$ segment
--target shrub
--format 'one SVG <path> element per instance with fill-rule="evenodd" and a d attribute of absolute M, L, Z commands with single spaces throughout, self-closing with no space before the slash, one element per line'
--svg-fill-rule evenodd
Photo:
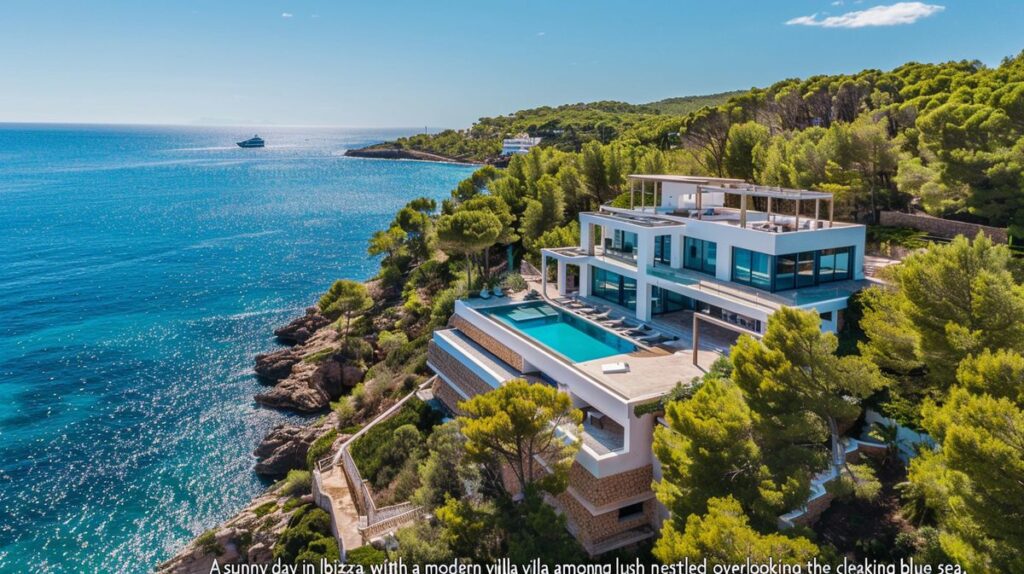
<path fill-rule="evenodd" d="M 256 517 L 262 517 L 268 514 L 273 511 L 277 508 L 277 503 L 274 501 L 270 501 L 266 503 L 261 505 L 254 509 L 254 513 Z"/>
<path fill-rule="evenodd" d="M 387 554 L 383 551 L 376 548 L 370 545 L 354 548 L 346 553 L 346 559 L 349 564 L 366 566 L 381 565 L 387 563 Z"/>
<path fill-rule="evenodd" d="M 286 563 L 295 563 L 301 558 L 311 558 L 321 552 L 330 552 L 324 549 L 324 545 L 316 543 L 326 538 L 334 546 L 334 540 L 330 530 L 330 518 L 324 510 L 308 506 L 302 508 L 295 513 L 274 548 L 273 555 L 275 560 L 280 560 Z M 318 557 L 315 562 L 320 562 Z"/>
<path fill-rule="evenodd" d="M 225 550 L 216 540 L 215 533 L 212 529 L 204 532 L 196 539 L 196 543 L 205 554 L 212 554 L 218 556 L 222 555 Z"/>
<path fill-rule="evenodd" d="M 457 291 L 454 287 L 442 291 L 436 296 L 433 302 L 431 313 L 431 325 L 438 327 L 445 325 L 454 312 L 455 304 L 457 297 Z"/>
<path fill-rule="evenodd" d="M 338 436 L 338 430 L 332 429 L 319 437 L 312 443 L 307 452 L 306 461 L 308 469 L 312 472 L 318 460 L 330 452 L 331 447 Z"/>
<path fill-rule="evenodd" d="M 326 560 L 330 563 L 340 563 L 340 554 L 337 543 L 333 537 L 322 537 L 309 543 L 306 547 L 295 559 L 295 564 L 311 564 L 319 566 L 322 560 Z"/>
<path fill-rule="evenodd" d="M 338 419 L 338 425 L 343 428 L 349 426 L 355 421 L 357 414 L 356 409 L 350 396 L 348 397 L 343 397 L 336 402 L 332 404 L 332 408 L 337 415 Z"/>
<path fill-rule="evenodd" d="M 377 342 L 378 346 L 385 357 L 392 354 L 404 345 L 408 343 L 408 337 L 405 332 L 399 331 L 394 332 L 388 331 L 382 331 L 379 335 Z"/>
<path fill-rule="evenodd" d="M 526 281 L 520 273 L 508 273 L 503 280 L 503 285 L 505 289 L 511 292 L 516 292 L 526 290 L 528 286 Z"/>
<path fill-rule="evenodd" d="M 298 496 L 307 494 L 311 492 L 312 478 L 310 471 L 300 470 L 290 470 L 283 482 L 281 489 L 282 494 L 290 496 Z"/>
<path fill-rule="evenodd" d="M 396 453 L 395 434 L 398 428 L 411 425 L 411 430 L 421 435 L 428 435 L 439 422 L 442 416 L 421 400 L 413 398 L 391 417 L 376 425 L 352 444 L 351 453 L 356 464 L 363 476 L 375 484 L 387 484 L 401 468 L 400 464 L 393 469 L 387 481 L 381 482 L 377 480 L 379 473 L 387 460 L 394 460 L 401 455 L 400 463 L 404 463 L 407 453 Z M 408 434 L 408 429 L 402 434 Z M 419 444 L 423 442 L 421 437 Z"/>

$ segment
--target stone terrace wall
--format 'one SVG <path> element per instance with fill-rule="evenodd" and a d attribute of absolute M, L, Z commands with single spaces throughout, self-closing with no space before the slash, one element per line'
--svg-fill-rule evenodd
<path fill-rule="evenodd" d="M 464 399 L 443 380 L 439 377 L 433 388 L 433 395 L 437 398 L 453 413 L 458 416 L 464 416 L 465 412 L 457 406 Z"/>
<path fill-rule="evenodd" d="M 443 372 L 444 376 L 451 380 L 465 393 L 471 397 L 494 390 L 491 386 L 460 361 L 451 355 L 432 341 L 428 341 L 428 361 L 436 368 Z"/>
<path fill-rule="evenodd" d="M 618 510 L 613 510 L 593 517 L 589 512 L 575 497 L 568 493 L 562 493 L 557 498 L 558 503 L 571 523 L 580 542 L 589 547 L 599 543 L 611 537 L 641 526 L 648 526 L 653 523 L 655 502 L 652 498 L 643 503 L 643 513 L 631 519 L 619 521 Z"/>
<path fill-rule="evenodd" d="M 599 479 L 594 476 L 577 462 L 574 462 L 569 472 L 569 486 L 595 507 L 599 507 L 632 497 L 650 491 L 653 480 L 653 467 L 650 465 Z"/>
<path fill-rule="evenodd" d="M 517 371 L 521 372 L 525 372 L 525 362 L 522 356 L 514 352 L 496 339 L 471 324 L 462 317 L 455 315 L 451 321 L 451 326 L 456 328 L 484 348 Z"/>
<path fill-rule="evenodd" d="M 972 239 L 980 231 L 997 243 L 1008 243 L 1007 229 L 999 228 L 964 222 L 949 220 L 928 216 L 889 211 L 881 211 L 880 216 L 880 224 L 888 226 L 908 227 L 940 237 L 953 238 L 960 233 Z"/>

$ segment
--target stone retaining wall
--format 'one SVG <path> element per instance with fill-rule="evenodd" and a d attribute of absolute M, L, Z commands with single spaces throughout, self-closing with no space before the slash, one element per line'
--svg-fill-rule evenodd
<path fill-rule="evenodd" d="M 964 235 L 972 239 L 980 231 L 997 243 L 1008 243 L 1008 234 L 1006 229 L 970 223 L 944 219 L 928 216 L 889 211 L 881 211 L 879 221 L 881 225 L 901 227 L 907 227 L 928 233 L 939 237 L 952 238 L 958 235 Z"/>
<path fill-rule="evenodd" d="M 450 322 L 452 326 L 456 328 L 481 346 L 517 371 L 522 372 L 526 371 L 524 358 L 510 349 L 493 337 L 479 329 L 460 316 L 455 315 Z"/>
<path fill-rule="evenodd" d="M 444 376 L 453 382 L 471 398 L 477 395 L 492 391 L 493 387 L 481 378 L 458 359 L 449 354 L 446 350 L 437 345 L 432 340 L 428 342 L 427 358 L 429 363 L 435 368 L 443 372 Z"/>
<path fill-rule="evenodd" d="M 439 377 L 433 388 L 433 395 L 437 398 L 453 413 L 457 416 L 465 415 L 465 411 L 458 407 L 458 404 L 465 399 L 455 391 L 442 379 Z"/>
<path fill-rule="evenodd" d="M 576 536 L 584 546 L 591 547 L 598 544 L 607 539 L 642 526 L 650 526 L 653 522 L 655 501 L 651 499 L 643 502 L 643 513 L 627 520 L 619 520 L 619 514 L 617 509 L 594 516 L 570 493 L 564 492 L 557 497 L 558 504 L 566 515 Z"/>
<path fill-rule="evenodd" d="M 592 474 L 578 463 L 574 462 L 569 471 L 569 486 L 587 500 L 593 507 L 600 507 L 619 501 L 631 498 L 650 491 L 653 480 L 653 467 L 650 465 L 599 479 Z"/>

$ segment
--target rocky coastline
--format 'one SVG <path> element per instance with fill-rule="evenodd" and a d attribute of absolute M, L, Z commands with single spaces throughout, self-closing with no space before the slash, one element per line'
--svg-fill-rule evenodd
<path fill-rule="evenodd" d="M 274 331 L 276 338 L 288 347 L 255 356 L 255 373 L 268 388 L 253 398 L 265 406 L 305 413 L 328 412 L 324 418 L 308 425 L 284 423 L 274 427 L 253 451 L 256 461 L 253 470 L 265 478 L 280 479 L 293 470 L 306 470 L 309 450 L 318 439 L 334 431 L 335 437 L 325 456 L 332 453 L 349 436 L 338 433 L 339 420 L 335 412 L 329 412 L 330 404 L 361 382 L 365 374 L 361 369 L 348 364 L 337 352 L 340 336 L 330 320 L 320 314 L 316 307 L 310 307 L 300 316 Z M 247 507 L 219 525 L 192 540 L 174 556 L 156 568 L 157 572 L 169 574 L 207 574 L 215 560 L 221 566 L 228 564 L 270 564 L 273 560 L 273 548 L 286 528 L 295 509 L 313 503 L 311 495 L 292 496 L 278 482 L 252 501 Z"/>
<path fill-rule="evenodd" d="M 378 144 L 378 145 L 357 149 L 346 150 L 344 155 L 348 157 L 379 159 L 427 161 L 445 163 L 452 163 L 468 165 L 492 165 L 496 167 L 506 167 L 509 159 L 501 156 L 488 158 L 484 161 L 454 158 L 419 150 L 395 147 Z"/>

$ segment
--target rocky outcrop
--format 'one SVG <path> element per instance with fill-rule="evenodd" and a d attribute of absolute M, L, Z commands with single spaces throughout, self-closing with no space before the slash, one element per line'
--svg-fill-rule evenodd
<path fill-rule="evenodd" d="M 326 325 L 317 331 L 303 343 L 291 348 L 257 356 L 256 371 L 264 380 L 277 381 L 272 388 L 255 396 L 255 400 L 263 405 L 309 413 L 325 410 L 332 400 L 337 399 L 362 380 L 364 373 L 361 369 L 343 363 L 337 352 L 340 336 L 334 328 Z"/>
<path fill-rule="evenodd" d="M 329 325 L 331 321 L 319 313 L 318 308 L 316 306 L 307 308 L 304 315 L 295 319 L 283 326 L 275 329 L 274 333 L 278 340 L 286 344 L 293 345 L 306 343 L 318 330 Z"/>
<path fill-rule="evenodd" d="M 254 468 L 255 472 L 264 476 L 275 477 L 284 476 L 289 470 L 303 468 L 306 464 L 306 456 L 309 448 L 319 435 L 321 431 L 320 427 L 295 425 L 284 423 L 274 427 L 255 449 L 254 454 L 258 460 Z"/>
<path fill-rule="evenodd" d="M 285 529 L 292 514 L 302 504 L 290 504 L 287 511 L 284 504 L 290 499 L 280 494 L 279 489 L 272 489 L 251 502 L 249 506 L 219 526 L 195 538 L 173 557 L 156 568 L 159 574 L 209 574 L 214 561 L 220 566 L 231 564 L 271 564 L 273 560 L 273 548 Z M 312 503 L 312 495 L 306 495 L 300 502 Z"/>
<path fill-rule="evenodd" d="M 306 457 L 310 447 L 316 440 L 328 432 L 338 427 L 338 416 L 332 412 L 319 423 L 312 425 L 296 425 L 285 423 L 275 426 L 255 449 L 254 454 L 259 460 L 253 469 L 259 474 L 270 477 L 280 477 L 286 475 L 289 470 L 306 468 Z"/>
<path fill-rule="evenodd" d="M 337 398 L 341 393 L 332 394 L 328 392 L 328 386 L 334 389 L 340 388 L 340 366 L 334 361 L 325 361 L 319 364 L 300 362 L 293 367 L 290 375 L 276 384 L 271 390 L 256 395 L 255 400 L 264 405 L 276 408 L 289 409 L 305 413 L 312 413 L 326 409 L 333 398 Z"/>
<path fill-rule="evenodd" d="M 301 361 L 304 353 L 300 350 L 291 348 L 287 348 L 269 353 L 256 355 L 255 360 L 255 372 L 260 379 L 270 382 L 277 382 L 289 376 L 293 367 Z"/>

